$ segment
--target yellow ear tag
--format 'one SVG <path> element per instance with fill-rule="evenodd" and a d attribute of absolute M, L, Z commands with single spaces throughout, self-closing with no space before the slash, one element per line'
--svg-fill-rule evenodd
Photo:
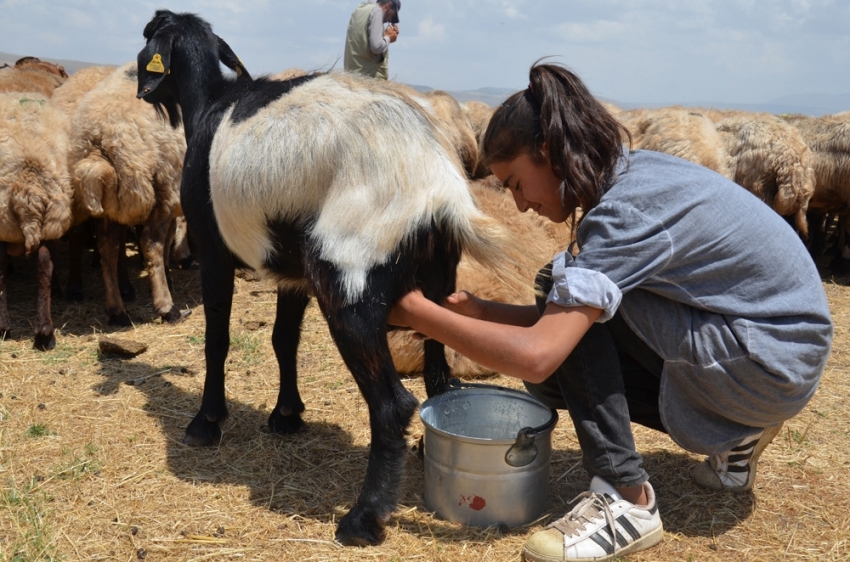
<path fill-rule="evenodd" d="M 160 54 L 154 54 L 151 60 L 146 67 L 146 70 L 150 72 L 161 73 L 165 73 L 165 68 L 163 64 L 162 59 Z"/>

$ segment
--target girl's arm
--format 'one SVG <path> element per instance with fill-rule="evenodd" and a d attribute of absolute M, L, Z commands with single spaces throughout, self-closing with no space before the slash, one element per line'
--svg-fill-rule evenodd
<path fill-rule="evenodd" d="M 391 325 L 408 327 L 442 343 L 475 361 L 496 371 L 534 383 L 542 382 L 558 368 L 601 314 L 601 310 L 586 306 L 567 308 L 550 303 L 542 315 L 532 325 L 499 323 L 466 314 L 470 309 L 468 302 L 458 313 L 426 299 L 420 291 L 414 291 L 401 298 L 391 311 L 388 320 Z M 508 316 L 514 319 L 528 319 L 531 315 L 526 307 L 497 308 L 498 311 L 514 310 Z M 484 316 L 493 311 L 486 303 L 481 310 Z M 446 303 L 447 307 L 457 306 L 450 296 Z"/>

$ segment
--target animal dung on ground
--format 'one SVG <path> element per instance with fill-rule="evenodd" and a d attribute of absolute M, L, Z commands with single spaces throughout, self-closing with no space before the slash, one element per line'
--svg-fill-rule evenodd
<path fill-rule="evenodd" d="M 111 338 L 104 337 L 99 340 L 99 349 L 101 353 L 119 355 L 130 357 L 134 357 L 146 351 L 148 347 L 147 344 L 125 339 Z"/>

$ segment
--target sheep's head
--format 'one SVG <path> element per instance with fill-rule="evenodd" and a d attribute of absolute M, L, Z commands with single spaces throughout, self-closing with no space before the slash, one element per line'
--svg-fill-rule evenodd
<path fill-rule="evenodd" d="M 171 69 L 182 75 L 191 71 L 205 73 L 201 77 L 195 76 L 195 87 L 198 83 L 222 78 L 218 65 L 219 60 L 237 73 L 237 79 L 251 80 L 250 75 L 226 42 L 212 32 L 211 25 L 194 14 L 176 14 L 167 10 L 159 10 L 145 28 L 143 34 L 147 42 L 138 55 L 138 88 L 137 97 L 153 104 L 160 113 L 166 110 L 173 127 L 179 124 L 179 88 Z"/>

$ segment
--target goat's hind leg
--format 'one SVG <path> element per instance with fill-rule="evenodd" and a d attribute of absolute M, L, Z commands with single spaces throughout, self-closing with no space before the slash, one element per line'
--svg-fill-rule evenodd
<path fill-rule="evenodd" d="M 277 403 L 268 420 L 269 431 L 278 434 L 289 434 L 302 429 L 304 425 L 301 415 L 305 408 L 298 391 L 297 382 L 297 350 L 300 339 L 300 330 L 306 308 L 310 299 L 306 294 L 278 291 L 276 318 L 271 339 L 280 370 L 280 387 Z"/>
<path fill-rule="evenodd" d="M 384 537 L 384 526 L 396 507 L 404 469 L 407 429 L 418 404 L 417 399 L 404 388 L 394 367 L 386 339 L 386 309 L 372 302 L 352 305 L 328 314 L 327 308 L 323 307 L 332 334 L 342 357 L 353 375 L 368 406 L 370 420 L 371 442 L 365 480 L 356 505 L 340 520 L 335 538 L 344 545 L 361 546 L 378 544 Z"/>

